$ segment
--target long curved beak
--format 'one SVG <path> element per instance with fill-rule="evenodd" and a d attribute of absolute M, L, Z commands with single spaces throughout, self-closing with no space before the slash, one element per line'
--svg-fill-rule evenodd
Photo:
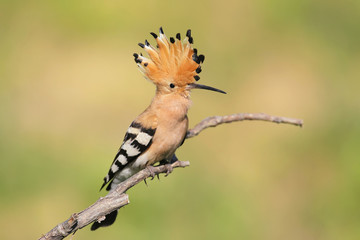
<path fill-rule="evenodd" d="M 202 89 L 209 90 L 225 94 L 227 93 L 223 91 L 216 88 L 214 88 L 209 86 L 193 83 L 192 83 L 188 85 L 190 88 L 191 89 Z"/>

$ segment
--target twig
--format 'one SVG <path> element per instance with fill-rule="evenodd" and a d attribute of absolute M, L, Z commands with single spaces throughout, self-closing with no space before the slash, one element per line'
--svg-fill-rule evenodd
<path fill-rule="evenodd" d="M 151 172 L 147 169 L 139 171 L 139 172 L 117 186 L 116 190 L 101 198 L 92 205 L 79 213 L 75 213 L 67 220 L 59 224 L 39 239 L 40 240 L 60 240 L 93 222 L 98 220 L 107 214 L 128 204 L 129 204 L 129 200 L 128 195 L 124 193 L 132 187 L 149 177 L 151 177 Z M 303 120 L 282 117 L 278 117 L 260 113 L 254 114 L 246 113 L 232 114 L 234 115 L 208 117 L 202 121 L 193 128 L 188 131 L 186 138 L 190 138 L 198 135 L 203 130 L 209 127 L 215 127 L 220 124 L 246 120 L 259 120 L 277 123 L 284 123 L 302 127 L 303 124 Z M 151 169 L 154 174 L 166 173 L 168 170 L 164 164 Z M 191 164 L 188 162 L 177 161 L 172 164 L 172 168 L 182 167 L 186 167 Z"/>
<path fill-rule="evenodd" d="M 289 124 L 302 127 L 303 125 L 303 120 L 284 117 L 273 116 L 263 113 L 237 113 L 239 114 L 235 114 L 223 116 L 215 116 L 209 117 L 203 120 L 194 127 L 194 128 L 189 130 L 187 134 L 186 138 L 191 138 L 198 135 L 201 131 L 209 127 L 215 127 L 218 125 L 225 123 L 229 123 L 238 121 L 251 120 L 255 120 L 266 121 L 276 123 L 280 123 Z"/>

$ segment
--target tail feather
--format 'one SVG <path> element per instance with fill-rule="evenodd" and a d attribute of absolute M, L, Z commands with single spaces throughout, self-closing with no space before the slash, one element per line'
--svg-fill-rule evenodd
<path fill-rule="evenodd" d="M 91 229 L 93 231 L 94 231 L 100 227 L 104 227 L 112 225 L 115 221 L 117 216 L 118 210 L 116 210 L 106 215 L 104 220 L 100 221 L 101 222 L 96 221 L 92 224 Z"/>

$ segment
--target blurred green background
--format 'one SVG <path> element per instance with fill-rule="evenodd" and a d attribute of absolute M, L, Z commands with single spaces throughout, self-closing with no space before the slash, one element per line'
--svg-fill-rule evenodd
<path fill-rule="evenodd" d="M 149 33 L 163 26 L 168 37 L 192 28 L 196 48 L 206 56 L 200 82 L 225 90 L 228 94 L 222 95 L 204 91 L 192 91 L 193 105 L 189 112 L 190 126 L 194 125 L 206 117 L 241 112 L 258 112 L 304 119 L 304 128 L 261 122 L 245 122 L 229 124 L 206 130 L 196 137 L 187 141 L 177 152 L 179 159 L 191 161 L 191 167 L 177 170 L 167 178 L 150 182 L 148 187 L 141 183 L 129 192 L 131 204 L 120 211 L 117 222 L 112 227 L 91 232 L 88 227 L 77 232 L 74 239 L 335 239 L 360 239 L 360 46 L 360 1 L 304 0 L 300 1 L 272 0 L 238 1 L 86 1 L 82 0 L 40 1 L 1 0 L 0 5 L 0 137 L 0 239 L 36 239 L 75 212 L 82 210 L 106 193 L 98 190 L 129 124 L 149 103 L 154 93 L 154 86 L 143 79 L 133 60 L 132 53 L 141 51 L 137 44 L 146 38 L 154 42 Z"/>

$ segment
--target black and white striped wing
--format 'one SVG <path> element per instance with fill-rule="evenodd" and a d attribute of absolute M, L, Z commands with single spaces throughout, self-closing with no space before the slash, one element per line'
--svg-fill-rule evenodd
<path fill-rule="evenodd" d="M 144 152 L 149 148 L 152 143 L 152 140 L 155 133 L 156 129 L 142 127 L 140 123 L 133 122 L 128 129 L 124 139 L 123 143 L 115 157 L 106 177 L 104 178 L 104 182 L 100 189 L 100 190 L 108 183 L 114 178 L 115 174 L 122 170 L 126 166 L 130 163 L 135 160 Z"/>

